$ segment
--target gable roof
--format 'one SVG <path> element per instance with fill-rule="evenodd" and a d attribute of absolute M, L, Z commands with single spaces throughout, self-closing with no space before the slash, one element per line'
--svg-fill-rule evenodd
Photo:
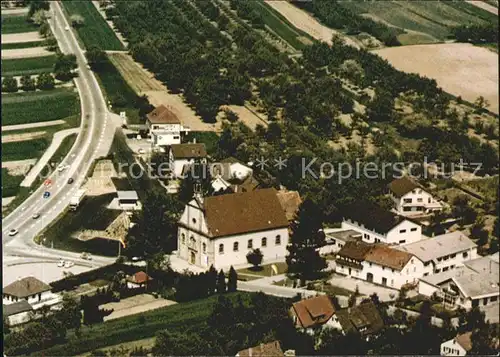
<path fill-rule="evenodd" d="M 459 335 L 456 336 L 455 339 L 456 342 L 467 351 L 470 351 L 472 348 L 471 336 L 472 332 L 466 332 L 466 333 Z"/>
<path fill-rule="evenodd" d="M 336 316 L 344 332 L 358 332 L 364 335 L 375 333 L 381 330 L 384 326 L 383 320 L 376 306 L 371 302 L 364 302 L 357 306 L 346 309 L 342 309 L 336 312 Z"/>
<path fill-rule="evenodd" d="M 349 205 L 344 206 L 344 219 L 349 218 L 354 221 L 361 223 L 368 229 L 380 233 L 385 234 L 404 221 L 408 220 L 406 217 L 400 216 L 389 211 L 383 209 L 377 205 L 368 201 L 357 201 Z"/>
<path fill-rule="evenodd" d="M 278 191 L 277 196 L 284 211 L 288 220 L 289 221 L 293 221 L 297 213 L 302 202 L 300 195 L 297 191 Z"/>
<path fill-rule="evenodd" d="M 161 106 L 156 107 L 153 111 L 147 114 L 147 119 L 153 124 L 179 124 L 181 123 L 177 116 L 171 111 L 166 107 L 163 105 L 159 105 Z"/>
<path fill-rule="evenodd" d="M 307 328 L 324 324 L 335 314 L 335 309 L 330 299 L 326 294 L 295 302 L 292 306 L 292 311 L 297 317 L 298 322 L 303 328 Z"/>
<path fill-rule="evenodd" d="M 389 190 L 397 197 L 401 197 L 410 192 L 416 188 L 423 188 L 407 176 L 403 176 L 403 177 L 393 180 L 388 186 Z"/>
<path fill-rule="evenodd" d="M 260 344 L 259 346 L 251 347 L 247 349 L 238 352 L 236 356 L 243 357 L 264 357 L 285 356 L 281 348 L 279 341 L 275 341 L 265 344 Z"/>
<path fill-rule="evenodd" d="M 414 255 L 424 262 L 430 261 L 446 255 L 455 254 L 472 248 L 478 246 L 459 230 L 454 232 L 448 233 L 436 236 L 432 238 L 425 239 L 396 248 L 405 251 Z"/>
<path fill-rule="evenodd" d="M 377 264 L 382 266 L 391 268 L 399 271 L 403 269 L 413 256 L 406 252 L 395 249 L 385 245 L 374 244 L 365 257 L 365 261 Z"/>
<path fill-rule="evenodd" d="M 273 188 L 259 190 L 214 196 L 204 198 L 202 204 L 205 214 L 207 226 L 211 237 L 219 237 L 251 232 L 264 231 L 272 229 L 288 227 L 288 221 L 276 195 L 277 191 Z"/>
<path fill-rule="evenodd" d="M 39 280 L 34 277 L 30 276 L 16 281 L 3 288 L 3 293 L 12 296 L 20 298 L 25 298 L 29 296 L 51 290 L 50 286 Z"/>
<path fill-rule="evenodd" d="M 148 276 L 145 272 L 141 271 L 140 271 L 138 272 L 137 272 L 133 275 L 127 278 L 128 281 L 134 283 L 138 284 L 142 284 L 152 280 L 152 278 Z"/>
<path fill-rule="evenodd" d="M 175 144 L 171 145 L 171 151 L 175 159 L 199 158 L 205 158 L 207 155 L 205 144 L 201 143 L 189 143 L 185 144 Z"/>
<path fill-rule="evenodd" d="M 370 244 L 360 241 L 348 241 L 341 249 L 336 255 L 356 260 L 357 261 L 364 261 L 366 256 L 369 252 L 372 247 Z"/>
<path fill-rule="evenodd" d="M 33 307 L 25 300 L 20 300 L 20 301 L 10 304 L 3 304 L 3 313 L 4 317 L 8 317 L 16 314 L 33 310 Z"/>

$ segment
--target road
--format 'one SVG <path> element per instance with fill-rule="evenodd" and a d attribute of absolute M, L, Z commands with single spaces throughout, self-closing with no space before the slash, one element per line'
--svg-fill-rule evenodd
<path fill-rule="evenodd" d="M 73 193 L 81 186 L 94 159 L 106 155 L 114 134 L 115 126 L 112 120 L 108 120 L 108 112 L 105 100 L 94 74 L 87 67 L 86 58 L 71 29 L 65 30 L 70 27 L 58 2 L 51 2 L 51 18 L 49 22 L 62 52 L 66 54 L 72 53 L 76 55 L 80 75 L 74 80 L 80 96 L 82 121 L 80 132 L 74 145 L 62 163 L 71 166 L 61 173 L 56 171 L 49 176 L 53 184 L 48 188 L 41 186 L 14 211 L 2 220 L 2 243 L 4 256 L 29 257 L 39 256 L 45 260 L 50 259 L 56 260 L 62 258 L 82 264 L 86 261 L 81 260 L 78 253 L 74 253 L 44 248 L 34 243 L 33 238 L 65 210 Z M 93 264 L 101 265 L 110 263 L 113 259 L 102 257 L 94 257 Z M 7 233 L 12 229 L 18 229 L 19 233 L 11 238 Z M 51 194 L 48 199 L 44 199 L 42 194 L 48 190 Z M 71 176 L 76 181 L 71 185 L 66 183 Z M 42 216 L 35 220 L 31 217 L 37 212 Z"/>

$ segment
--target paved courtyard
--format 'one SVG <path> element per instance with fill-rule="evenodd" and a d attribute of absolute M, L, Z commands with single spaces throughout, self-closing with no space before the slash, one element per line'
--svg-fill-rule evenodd
<path fill-rule="evenodd" d="M 367 296 L 373 294 L 374 292 L 378 295 L 380 300 L 384 301 L 388 301 L 395 300 L 398 295 L 398 291 L 393 289 L 388 288 L 372 284 L 365 281 L 352 278 L 335 274 L 329 280 L 330 284 L 336 286 L 340 287 L 354 291 L 358 287 L 360 293 Z"/>
<path fill-rule="evenodd" d="M 152 310 L 171 305 L 177 304 L 177 302 L 160 298 L 156 298 L 151 295 L 147 294 L 141 294 L 129 298 L 123 299 L 118 302 L 114 302 L 101 305 L 101 308 L 106 309 L 114 309 L 113 313 L 103 318 L 105 322 L 106 321 L 126 316 L 140 313 L 146 311 Z"/>

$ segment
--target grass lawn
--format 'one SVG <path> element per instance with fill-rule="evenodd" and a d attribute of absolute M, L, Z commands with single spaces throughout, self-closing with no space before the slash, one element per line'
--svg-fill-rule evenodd
<path fill-rule="evenodd" d="M 76 29 L 79 36 L 86 48 L 94 45 L 99 47 L 104 50 L 124 50 L 124 47 L 108 24 L 90 1 L 63 1 L 62 3 L 65 10 L 70 16 L 76 14 L 81 15 L 84 19 L 84 24 Z"/>
<path fill-rule="evenodd" d="M 60 356 L 76 355 L 128 342 L 154 337 L 158 331 L 167 329 L 172 332 L 180 332 L 199 328 L 204 324 L 211 313 L 214 305 L 217 300 L 217 295 L 207 298 L 174 305 L 146 312 L 140 314 L 141 320 L 137 314 L 109 321 L 90 327 L 82 326 L 80 337 L 75 336 L 71 330 L 68 334 L 68 342 L 33 354 L 33 355 Z M 225 296 L 235 299 L 237 295 L 251 296 L 247 293 L 232 293 Z"/>
<path fill-rule="evenodd" d="M 50 144 L 50 137 L 43 137 L 38 139 L 26 141 L 2 143 L 1 147 L 2 149 L 2 161 L 12 161 L 28 159 L 41 157 Z"/>
<path fill-rule="evenodd" d="M 24 178 L 25 177 L 21 175 L 19 176 L 15 176 L 9 175 L 8 171 L 5 167 L 1 169 L 2 191 L 2 197 L 7 197 L 16 196 L 20 189 L 19 184 L 20 186 L 20 184 Z"/>
<path fill-rule="evenodd" d="M 23 124 L 62 119 L 79 113 L 80 107 L 78 96 L 73 90 L 63 89 L 54 89 L 56 90 L 35 92 L 15 93 L 6 95 L 2 94 L 2 125 L 8 125 Z"/>
<path fill-rule="evenodd" d="M 287 21 L 284 17 L 262 1 L 258 0 L 259 1 L 250 1 L 249 4 L 253 7 L 256 12 L 260 13 L 265 24 L 275 32 L 279 36 L 297 50 L 301 50 L 305 45 L 299 38 L 301 37 L 306 38 L 312 41 L 312 38 L 307 34 L 297 29 Z"/>
<path fill-rule="evenodd" d="M 30 42 L 8 43 L 2 44 L 1 46 L 2 50 L 17 49 L 29 48 L 36 47 L 40 47 L 45 46 L 45 41 L 32 41 Z"/>
<path fill-rule="evenodd" d="M 71 149 L 76 140 L 77 136 L 76 132 L 75 134 L 68 135 L 68 136 L 64 138 L 59 147 L 53 155 L 49 161 L 55 165 L 53 166 L 57 166 L 64 158 L 69 152 Z"/>
<path fill-rule="evenodd" d="M 18 16 L 20 15 L 2 15 L 2 24 L 1 26 L 2 34 L 8 34 L 37 31 L 38 26 L 31 22 L 27 21 L 27 17 L 24 15 Z"/>
<path fill-rule="evenodd" d="M 284 262 L 280 262 L 272 264 L 262 265 L 260 270 L 253 270 L 253 268 L 248 268 L 237 270 L 238 274 L 259 275 L 263 277 L 266 277 L 271 276 L 272 272 L 271 266 L 276 265 L 278 269 L 278 274 L 282 274 L 286 273 L 287 269 L 287 264 Z"/>
<path fill-rule="evenodd" d="M 11 59 L 1 60 L 2 68 L 2 76 L 17 76 L 39 74 L 45 72 L 52 72 L 56 61 L 56 55 L 48 55 L 50 56 L 33 57 L 29 58 Z"/>

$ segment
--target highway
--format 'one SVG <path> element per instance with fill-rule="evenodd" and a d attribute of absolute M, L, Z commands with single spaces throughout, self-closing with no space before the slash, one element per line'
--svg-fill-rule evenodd
<path fill-rule="evenodd" d="M 87 68 L 87 61 L 69 24 L 62 11 L 61 6 L 58 2 L 51 2 L 51 18 L 49 22 L 62 52 L 66 54 L 72 53 L 76 55 L 78 66 L 78 77 L 74 80 L 80 96 L 82 120 L 79 134 L 74 145 L 62 163 L 71 166 L 62 172 L 55 171 L 49 177 L 52 181 L 50 187 L 40 186 L 18 208 L 2 220 L 2 243 L 4 256 L 27 257 L 33 257 L 38 256 L 46 260 L 63 258 L 71 260 L 78 264 L 84 262 L 78 253 L 69 252 L 45 248 L 34 243 L 33 238 L 62 213 L 68 205 L 72 194 L 81 186 L 94 159 L 106 154 L 113 137 L 115 126 L 112 120 L 108 120 L 108 112 L 104 96 L 92 71 Z M 108 264 L 115 259 L 100 257 L 94 257 L 92 263 L 96 265 Z M 12 229 L 16 229 L 20 232 L 12 237 L 7 234 Z M 50 192 L 50 198 L 43 198 L 45 190 Z M 66 183 L 70 177 L 74 179 L 73 185 Z M 32 218 L 35 213 L 41 214 L 39 219 Z"/>

